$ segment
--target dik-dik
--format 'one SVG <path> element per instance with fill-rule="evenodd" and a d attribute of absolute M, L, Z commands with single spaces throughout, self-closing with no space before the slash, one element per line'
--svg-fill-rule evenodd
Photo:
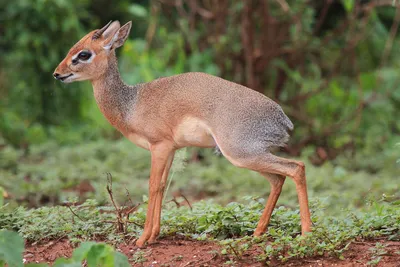
<path fill-rule="evenodd" d="M 286 176 L 291 177 L 295 182 L 300 206 L 302 235 L 312 230 L 307 194 L 305 168 L 302 162 L 282 158 L 271 154 L 271 148 L 285 145 L 289 138 L 288 131 L 293 129 L 293 124 L 278 104 L 262 94 L 241 85 L 204 73 L 187 73 L 158 79 L 152 82 L 133 85 L 128 85 L 123 82 L 119 73 L 115 49 L 123 45 L 129 34 L 131 27 L 131 21 L 121 27 L 117 20 L 98 30 L 90 32 L 71 48 L 68 54 L 55 70 L 54 77 L 65 83 L 87 80 L 91 81 L 96 101 L 101 111 L 110 123 L 132 142 L 151 152 L 151 167 L 149 185 L 149 195 L 147 215 L 143 233 L 136 243 L 139 247 L 155 241 L 160 232 L 160 221 L 163 196 L 168 175 L 176 150 L 187 146 L 206 147 L 217 147 L 228 160 L 236 166 L 256 171 L 268 179 L 271 185 L 271 191 L 264 210 L 254 234 L 257 237 L 265 232 L 273 210 L 280 195 Z"/>

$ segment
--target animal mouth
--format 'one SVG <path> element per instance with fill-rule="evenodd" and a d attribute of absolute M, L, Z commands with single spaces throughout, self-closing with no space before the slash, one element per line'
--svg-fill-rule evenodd
<path fill-rule="evenodd" d="M 72 76 L 73 76 L 72 72 L 71 74 L 61 77 L 57 78 L 63 82 L 68 78 Z"/>

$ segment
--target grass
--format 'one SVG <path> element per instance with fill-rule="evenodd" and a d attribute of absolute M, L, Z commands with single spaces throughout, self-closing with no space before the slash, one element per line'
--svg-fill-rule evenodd
<path fill-rule="evenodd" d="M 31 207 L 59 204 L 69 200 L 80 201 L 90 198 L 95 199 L 101 204 L 108 203 L 108 195 L 105 189 L 108 172 L 112 174 L 114 182 L 114 196 L 121 204 L 127 199 L 126 190 L 130 191 L 130 196 L 134 202 L 142 201 L 148 190 L 148 178 L 150 166 L 150 156 L 148 152 L 133 145 L 126 140 L 108 141 L 103 140 L 65 147 L 60 147 L 53 143 L 37 146 L 31 146 L 28 153 L 7 146 L 0 150 L 0 183 L 11 197 L 9 202 L 11 206 L 23 205 Z M 205 160 L 199 163 L 184 164 L 184 159 L 190 157 L 191 150 L 179 151 L 172 169 L 173 180 L 166 199 L 170 199 L 173 193 L 182 193 L 192 201 L 211 197 L 218 203 L 226 204 L 232 201 L 241 201 L 241 196 L 251 195 L 266 198 L 269 192 L 269 185 L 265 178 L 257 173 L 231 165 L 225 158 L 213 154 L 212 150 L 201 151 L 205 156 Z M 399 167 L 394 159 L 390 160 L 392 168 L 373 174 L 360 171 L 352 172 L 330 163 L 318 168 L 313 166 L 305 159 L 310 199 L 317 198 L 323 202 L 330 211 L 337 214 L 344 209 L 363 207 L 369 199 L 380 199 L 384 193 L 388 196 L 400 197 L 398 178 Z M 278 204 L 293 208 L 297 208 L 297 198 L 294 183 L 288 178 L 283 188 L 283 192 Z"/>
<path fill-rule="evenodd" d="M 394 160 L 392 167 L 374 174 L 363 172 L 352 172 L 328 162 L 321 167 L 314 167 L 306 161 L 310 200 L 314 232 L 305 237 L 300 237 L 300 219 L 294 183 L 288 178 L 278 204 L 278 208 L 274 211 L 267 234 L 259 238 L 251 237 L 259 218 L 269 191 L 268 182 L 256 173 L 234 167 L 223 158 L 208 151 L 200 151 L 206 155 L 204 162 L 185 163 L 185 158 L 189 158 L 191 150 L 182 150 L 177 156 L 173 168 L 173 180 L 167 196 L 162 216 L 161 236 L 182 235 L 195 239 L 219 241 L 223 251 L 232 261 L 238 261 L 250 249 L 258 249 L 258 260 L 268 263 L 273 258 L 283 262 L 295 257 L 305 257 L 317 255 L 332 255 L 340 258 L 352 240 L 382 236 L 392 240 L 400 240 L 400 201 L 398 177 L 398 167 Z M 102 240 L 114 245 L 135 238 L 141 233 L 145 218 L 147 186 L 150 159 L 149 153 L 136 147 L 125 140 L 113 141 L 102 140 L 68 147 L 60 147 L 53 143 L 30 147 L 28 152 L 4 146 L 0 150 L 0 184 L 8 198 L 0 209 L 0 228 L 16 231 L 27 241 L 67 238 L 76 243 L 92 240 Z M 115 210 L 111 205 L 106 188 L 108 171 L 113 175 L 113 196 L 120 205 L 132 206 L 144 202 L 128 217 L 118 221 Z M 378 261 L 385 248 L 377 244 L 376 250 L 372 251 L 371 265 Z M 178 208 L 174 202 L 168 201 L 175 195 L 175 202 L 186 203 L 181 195 L 188 197 L 192 205 L 192 210 L 186 205 Z M 86 186 L 91 190 L 82 190 Z M 256 197 L 242 197 L 248 195 Z"/>
<path fill-rule="evenodd" d="M 193 204 L 193 210 L 187 207 L 176 208 L 171 202 L 165 209 L 162 216 L 163 224 L 161 236 L 181 235 L 200 240 L 213 240 L 219 242 L 223 246 L 222 254 L 227 254 L 234 260 L 240 260 L 245 251 L 252 248 L 257 248 L 260 252 L 257 259 L 267 262 L 273 258 L 277 258 L 283 262 L 294 257 L 305 257 L 319 255 L 332 255 L 340 258 L 350 241 L 361 238 L 370 238 L 384 236 L 391 240 L 400 240 L 400 210 L 399 203 L 389 203 L 382 201 L 372 203 L 362 212 L 349 211 L 340 217 L 332 216 L 317 203 L 313 201 L 312 216 L 314 231 L 305 237 L 300 236 L 300 218 L 298 210 L 281 207 L 275 210 L 267 234 L 257 239 L 249 236 L 255 228 L 263 207 L 264 200 L 247 198 L 244 204 L 234 202 L 224 206 L 208 201 L 201 201 Z M 1 211 L 0 216 L 0 226 L 4 229 L 18 231 L 25 240 L 37 242 L 41 240 L 56 239 L 67 237 L 72 241 L 78 242 L 90 240 L 100 240 L 115 244 L 136 238 L 141 232 L 145 217 L 145 206 L 139 208 L 136 212 L 132 213 L 127 221 L 127 233 L 120 232 L 116 226 L 116 216 L 110 207 L 100 207 L 95 201 L 89 200 L 82 204 L 72 207 L 44 207 L 37 209 L 26 209 L 21 207 L 9 212 Z M 377 247 L 375 254 L 379 256 L 381 247 Z"/>

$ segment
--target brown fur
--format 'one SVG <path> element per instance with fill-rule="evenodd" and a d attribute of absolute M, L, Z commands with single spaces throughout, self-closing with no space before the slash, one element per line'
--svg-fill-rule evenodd
<path fill-rule="evenodd" d="M 115 49 L 123 44 L 130 30 L 130 22 L 120 28 L 118 22 L 113 22 L 99 39 L 91 38 L 96 31 L 89 33 L 70 50 L 67 56 L 56 69 L 55 73 L 62 77 L 72 76 L 64 81 L 88 80 L 92 82 L 95 99 L 101 111 L 111 124 L 124 134 L 127 138 L 139 146 L 151 151 L 152 163 L 149 185 L 149 203 L 144 231 L 137 244 L 142 247 L 146 241 L 154 242 L 160 231 L 160 219 L 162 199 L 166 182 L 175 151 L 182 147 L 190 146 L 209 147 L 218 146 L 225 157 L 237 166 L 258 171 L 270 181 L 272 189 L 263 214 L 254 235 L 260 235 L 265 231 L 274 207 L 279 196 L 286 176 L 293 178 L 297 187 L 301 212 L 302 230 L 303 235 L 311 229 L 311 222 L 308 204 L 304 164 L 300 162 L 276 157 L 269 152 L 271 147 L 285 145 L 289 136 L 287 132 L 292 129 L 293 125 L 278 105 L 266 96 L 245 87 L 208 74 L 200 73 L 187 73 L 159 79 L 148 83 L 131 86 L 125 84 L 121 79 L 115 54 Z M 90 63 L 82 62 L 76 66 L 72 66 L 72 57 L 82 50 L 92 51 L 95 55 Z"/>

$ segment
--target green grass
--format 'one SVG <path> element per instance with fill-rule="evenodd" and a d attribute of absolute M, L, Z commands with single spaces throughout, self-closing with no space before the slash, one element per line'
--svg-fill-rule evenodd
<path fill-rule="evenodd" d="M 314 232 L 305 237 L 300 237 L 300 220 L 296 192 L 293 181 L 287 179 L 277 208 L 273 214 L 267 234 L 259 238 L 251 237 L 259 218 L 269 191 L 268 182 L 257 173 L 234 167 L 222 157 L 213 154 L 212 150 L 204 151 L 205 160 L 199 163 L 186 163 L 185 159 L 190 157 L 191 149 L 178 152 L 172 171 L 173 178 L 163 210 L 161 236 L 182 235 L 201 240 L 212 240 L 221 244 L 223 253 L 235 261 L 239 260 L 249 248 L 257 248 L 260 252 L 257 259 L 268 263 L 273 257 L 284 262 L 293 257 L 304 257 L 318 255 L 330 255 L 341 257 L 350 242 L 355 239 L 382 236 L 392 240 L 400 240 L 400 200 L 398 177 L 398 166 L 395 161 L 386 163 L 392 167 L 374 174 L 363 172 L 352 172 L 331 163 L 316 168 L 306 161 L 309 193 Z M 100 240 L 115 244 L 136 238 L 140 235 L 145 218 L 147 188 L 150 159 L 147 151 L 137 148 L 126 140 L 110 141 L 105 140 L 65 147 L 60 147 L 53 143 L 37 146 L 31 146 L 28 153 L 5 145 L 0 151 L 0 188 L 10 196 L 0 210 L 0 228 L 18 231 L 23 238 L 29 241 L 67 237 L 73 242 Z M 111 205 L 106 189 L 108 171 L 113 177 L 113 194 L 119 205 L 131 205 L 144 202 L 128 219 L 124 219 L 125 234 L 117 230 L 115 210 Z M 178 191 L 189 198 L 193 206 L 193 210 L 185 206 L 178 208 L 170 200 L 173 192 Z M 80 195 L 74 188 L 84 181 L 88 181 L 94 190 Z M 57 204 L 68 203 L 69 207 Z M 211 199 L 199 201 L 202 197 Z M 379 259 L 378 249 L 375 260 Z"/>
<path fill-rule="evenodd" d="M 83 201 L 88 198 L 95 199 L 101 204 L 108 203 L 108 196 L 105 188 L 108 172 L 112 174 L 114 183 L 114 194 L 117 200 L 123 203 L 126 199 L 126 189 L 134 202 L 142 201 L 144 195 L 147 195 L 150 164 L 150 156 L 148 152 L 133 145 L 126 140 L 117 141 L 99 141 L 69 146 L 60 147 L 53 143 L 37 146 L 30 146 L 28 154 L 7 146 L 0 150 L 0 184 L 11 196 L 10 205 L 15 207 L 17 203 L 33 207 L 58 204 L 71 199 L 76 199 Z M 192 201 L 212 197 L 216 202 L 225 204 L 231 201 L 241 201 L 241 197 L 248 195 L 266 198 L 269 192 L 269 184 L 266 179 L 257 173 L 244 169 L 240 169 L 230 164 L 225 158 L 213 154 L 212 150 L 201 151 L 206 155 L 205 160 L 200 163 L 185 164 L 184 159 L 190 157 L 191 150 L 184 150 L 178 152 L 172 171 L 173 180 L 166 199 L 170 199 L 172 192 L 180 191 Z M 356 172 L 347 171 L 345 168 L 328 163 L 318 168 L 313 166 L 305 159 L 309 196 L 323 201 L 330 213 L 339 214 L 343 209 L 363 207 L 369 199 L 379 199 L 385 194 L 399 199 L 400 193 L 398 180 L 399 166 L 394 159 L 388 161 L 392 168 L 373 174 L 360 171 Z M 278 205 L 297 208 L 297 198 L 294 184 L 291 179 L 287 179 Z M 93 187 L 93 191 L 81 194 L 73 188 L 85 181 Z"/>
<path fill-rule="evenodd" d="M 265 200 L 246 198 L 245 204 L 233 203 L 224 206 L 208 201 L 203 201 L 195 203 L 192 210 L 187 207 L 176 208 L 171 202 L 165 207 L 162 218 L 162 229 L 161 236 L 181 235 L 200 240 L 212 240 L 218 242 L 222 245 L 222 254 L 227 254 L 234 260 L 239 260 L 246 250 L 253 247 L 258 247 L 260 251 L 257 259 L 267 262 L 273 258 L 277 258 L 284 262 L 293 257 L 303 257 L 319 255 L 330 255 L 341 257 L 343 252 L 351 241 L 357 238 L 369 238 L 384 236 L 392 240 L 400 240 L 400 202 L 388 203 L 384 201 L 374 202 L 366 207 L 364 212 L 358 211 L 346 211 L 341 217 L 333 216 L 317 202 L 312 202 L 312 208 L 313 232 L 305 237 L 300 236 L 300 218 L 298 210 L 281 207 L 275 210 L 267 234 L 256 239 L 250 236 L 255 228 Z M 27 210 L 21 207 L 9 212 L 3 210 L 0 214 L 0 226 L 4 229 L 18 231 L 22 237 L 29 241 L 37 241 L 67 237 L 72 241 L 78 242 L 90 240 L 101 240 L 114 244 L 134 239 L 141 233 L 145 218 L 145 206 L 141 207 L 123 222 L 127 225 L 127 233 L 118 232 L 116 225 L 116 216 L 110 207 L 99 207 L 95 201 L 87 201 L 81 205 L 72 207 L 72 211 L 67 207 L 45 207 Z"/>

